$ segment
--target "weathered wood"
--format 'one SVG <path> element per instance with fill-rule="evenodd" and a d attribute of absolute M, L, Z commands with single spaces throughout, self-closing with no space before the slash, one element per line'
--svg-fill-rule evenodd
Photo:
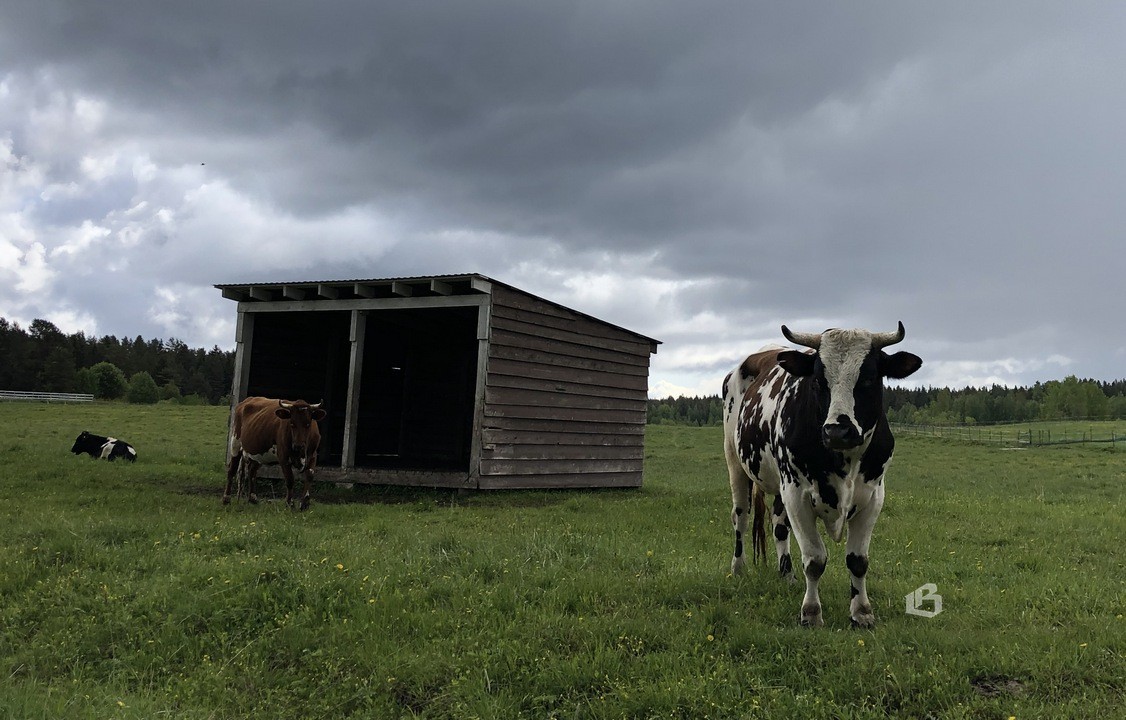
<path fill-rule="evenodd" d="M 590 345 L 574 343 L 505 330 L 498 328 L 494 322 L 492 333 L 492 344 L 534 350 L 538 352 L 550 353 L 566 357 L 584 358 L 626 366 L 649 367 L 649 356 L 634 355 L 603 349 Z"/>
<path fill-rule="evenodd" d="M 263 302 L 247 301 L 239 302 L 238 312 L 261 313 L 324 311 L 423 309 L 479 306 L 488 302 L 488 295 L 475 294 L 447 296 L 371 298 L 306 300 L 302 301 L 283 301 Z"/>
<path fill-rule="evenodd" d="M 485 395 L 487 405 L 535 405 L 558 408 L 562 410 L 579 409 L 636 411 L 644 414 L 647 409 L 644 399 L 625 399 L 592 395 L 578 395 L 501 387 L 487 387 Z"/>
<path fill-rule="evenodd" d="M 545 418 L 526 418 L 511 416 L 490 416 L 486 414 L 484 425 L 486 431 L 536 432 L 601 435 L 643 435 L 645 431 L 644 423 L 633 420 L 626 422 L 579 422 L 572 420 Z"/>
<path fill-rule="evenodd" d="M 534 406 L 504 405 L 486 404 L 486 417 L 501 417 L 533 419 L 565 420 L 575 422 L 635 423 L 644 426 L 646 411 L 603 410 L 579 408 L 565 408 Z"/>
<path fill-rule="evenodd" d="M 526 444 L 496 444 L 485 448 L 483 459 L 492 460 L 506 459 L 519 460 L 639 460 L 644 458 L 644 449 L 640 446 L 574 445 L 545 444 L 541 445 Z"/>
<path fill-rule="evenodd" d="M 580 385 L 638 391 L 645 395 L 648 390 L 648 375 L 643 375 L 607 372 L 526 361 L 508 359 L 494 356 L 489 363 L 489 373 L 491 378 L 510 377 L 526 378 L 530 380 L 555 381 Z"/>
<path fill-rule="evenodd" d="M 548 475 L 535 475 L 483 476 L 479 479 L 478 488 L 484 490 L 598 488 L 634 488 L 642 486 L 643 472 L 629 472 L 627 473 L 587 473 L 580 475 L 570 474 Z"/>
<path fill-rule="evenodd" d="M 490 359 L 500 359 L 538 363 L 543 365 L 599 372 L 609 372 L 648 378 L 648 367 L 635 364 L 626 364 L 604 360 L 592 359 L 527 347 L 507 345 L 496 342 L 495 338 L 490 344 Z"/>
<path fill-rule="evenodd" d="M 572 344 L 588 346 L 641 357 L 649 358 L 649 345 L 645 343 L 617 338 L 598 333 L 594 322 L 589 320 L 577 322 L 571 329 L 561 329 L 536 321 L 538 317 L 525 313 L 525 319 L 506 318 L 501 309 L 494 314 L 493 324 L 494 328 L 546 339 L 551 339 Z"/>
<path fill-rule="evenodd" d="M 346 468 L 354 466 L 356 457 L 360 394 L 362 387 L 363 361 L 366 337 L 367 313 L 362 311 L 351 312 L 349 336 L 350 345 L 348 393 L 344 424 L 344 434 L 341 465 Z"/>
<path fill-rule="evenodd" d="M 647 398 L 646 390 L 626 389 L 570 382 L 559 380 L 549 380 L 513 375 L 489 373 L 489 387 L 520 389 L 576 396 L 588 396 L 632 400 L 644 403 Z"/>
<path fill-rule="evenodd" d="M 496 428 L 487 428 L 482 431 L 482 440 L 486 447 L 491 445 L 496 446 L 508 444 L 551 445 L 563 447 L 594 446 L 643 447 L 643 433 L 625 434 L 599 433 L 597 426 L 587 426 L 589 430 L 582 432 L 570 432 L 502 429 Z"/>
<path fill-rule="evenodd" d="M 597 331 L 599 335 L 612 337 L 616 336 L 626 341 L 638 341 L 648 344 L 648 353 L 657 352 L 657 341 L 621 327 L 578 311 L 563 307 L 513 288 L 498 286 L 493 291 L 494 307 L 503 313 L 506 308 L 577 323 L 585 321 L 593 322 L 599 326 Z"/>
<path fill-rule="evenodd" d="M 607 473 L 638 472 L 642 471 L 643 461 L 639 459 L 631 460 L 612 460 L 594 459 L 590 460 L 574 459 L 548 460 L 543 459 L 525 460 L 499 460 L 483 459 L 481 465 L 481 475 L 522 475 Z"/>
<path fill-rule="evenodd" d="M 561 306 L 503 285 L 494 286 L 492 295 L 494 308 L 510 307 L 538 313 L 542 315 L 554 316 L 566 320 L 577 320 L 578 313 Z"/>

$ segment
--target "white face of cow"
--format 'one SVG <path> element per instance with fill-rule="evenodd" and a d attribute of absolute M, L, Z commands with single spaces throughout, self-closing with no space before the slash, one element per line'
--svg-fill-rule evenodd
<path fill-rule="evenodd" d="M 883 377 L 902 378 L 914 373 L 923 362 L 917 356 L 903 352 L 889 355 L 881 349 L 903 339 L 904 330 L 901 322 L 897 333 L 872 333 L 866 330 L 828 330 L 821 334 L 795 334 L 783 326 L 783 333 L 792 341 L 818 351 L 812 355 L 798 351 L 787 351 L 779 355 L 779 365 L 795 376 L 811 376 L 817 388 L 823 444 L 831 450 L 846 450 L 862 446 L 870 440 L 883 413 L 882 384 Z"/>
<path fill-rule="evenodd" d="M 848 449 L 862 444 L 870 438 L 876 423 L 862 423 L 858 416 L 858 401 L 874 400 L 883 401 L 878 391 L 881 380 L 874 362 L 868 362 L 872 351 L 872 334 L 863 330 L 830 330 L 823 334 L 819 353 L 825 385 L 829 398 L 822 429 L 823 441 L 831 449 Z M 877 391 L 874 398 L 866 397 L 873 388 Z"/>

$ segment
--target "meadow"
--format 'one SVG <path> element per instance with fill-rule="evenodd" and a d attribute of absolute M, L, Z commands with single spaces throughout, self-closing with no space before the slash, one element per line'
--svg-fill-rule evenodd
<path fill-rule="evenodd" d="M 888 500 L 872 541 L 869 590 L 879 621 L 874 631 L 848 627 L 849 585 L 841 546 L 832 546 L 822 589 L 826 628 L 798 627 L 801 588 L 781 582 L 770 563 L 731 578 L 730 502 L 718 428 L 650 427 L 643 489 L 474 493 L 379 487 L 315 487 L 312 509 L 301 514 L 285 507 L 280 485 L 260 486 L 261 505 L 220 505 L 227 409 L 214 407 L 8 404 L 0 460 L 0 718 L 788 718 L 1119 718 L 1126 703 L 1126 520 L 1123 516 L 1126 455 L 1095 444 L 1011 450 L 926 437 L 901 437 L 888 479 Z M 84 429 L 125 438 L 139 450 L 136 465 L 100 462 L 68 453 L 75 436 Z M 930 619 L 905 613 L 905 596 L 929 582 L 943 598 L 942 613 Z"/>

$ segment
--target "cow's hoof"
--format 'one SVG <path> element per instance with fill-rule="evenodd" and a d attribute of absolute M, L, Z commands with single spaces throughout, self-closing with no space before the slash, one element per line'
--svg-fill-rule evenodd
<path fill-rule="evenodd" d="M 804 627 L 822 627 L 824 624 L 820 605 L 811 605 L 802 607 L 800 619 L 800 624 Z"/>
<path fill-rule="evenodd" d="M 248 495 L 248 502 L 251 504 L 258 504 L 259 500 L 256 494 L 252 493 Z"/>
<path fill-rule="evenodd" d="M 851 623 L 852 627 L 866 629 L 874 627 L 876 622 L 874 614 L 869 606 L 865 605 L 854 609 L 851 614 Z"/>
<path fill-rule="evenodd" d="M 299 509 L 302 511 L 304 511 L 308 509 L 311 503 L 311 498 L 306 497 L 302 499 Z"/>
<path fill-rule="evenodd" d="M 736 576 L 744 573 L 745 569 L 745 557 L 740 557 L 736 558 L 733 558 L 731 565 L 731 574 Z"/>
<path fill-rule="evenodd" d="M 870 614 L 869 615 L 853 616 L 851 619 L 851 625 L 853 628 L 864 629 L 870 629 L 874 628 L 876 623 L 874 615 Z"/>
<path fill-rule="evenodd" d="M 221 503 L 224 505 L 229 505 L 231 500 L 231 496 L 226 494 L 222 496 Z"/>

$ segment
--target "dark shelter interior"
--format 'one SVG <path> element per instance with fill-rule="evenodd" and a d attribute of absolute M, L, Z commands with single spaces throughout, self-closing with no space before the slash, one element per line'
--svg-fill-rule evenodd
<path fill-rule="evenodd" d="M 469 466 L 477 367 L 477 307 L 455 307 L 400 310 L 381 310 L 366 312 L 366 331 L 360 378 L 355 467 L 467 471 Z M 341 467 L 350 370 L 350 312 L 342 311 L 260 313 L 256 316 L 247 394 L 323 403 L 328 416 L 320 424 L 322 439 L 319 465 Z"/>

